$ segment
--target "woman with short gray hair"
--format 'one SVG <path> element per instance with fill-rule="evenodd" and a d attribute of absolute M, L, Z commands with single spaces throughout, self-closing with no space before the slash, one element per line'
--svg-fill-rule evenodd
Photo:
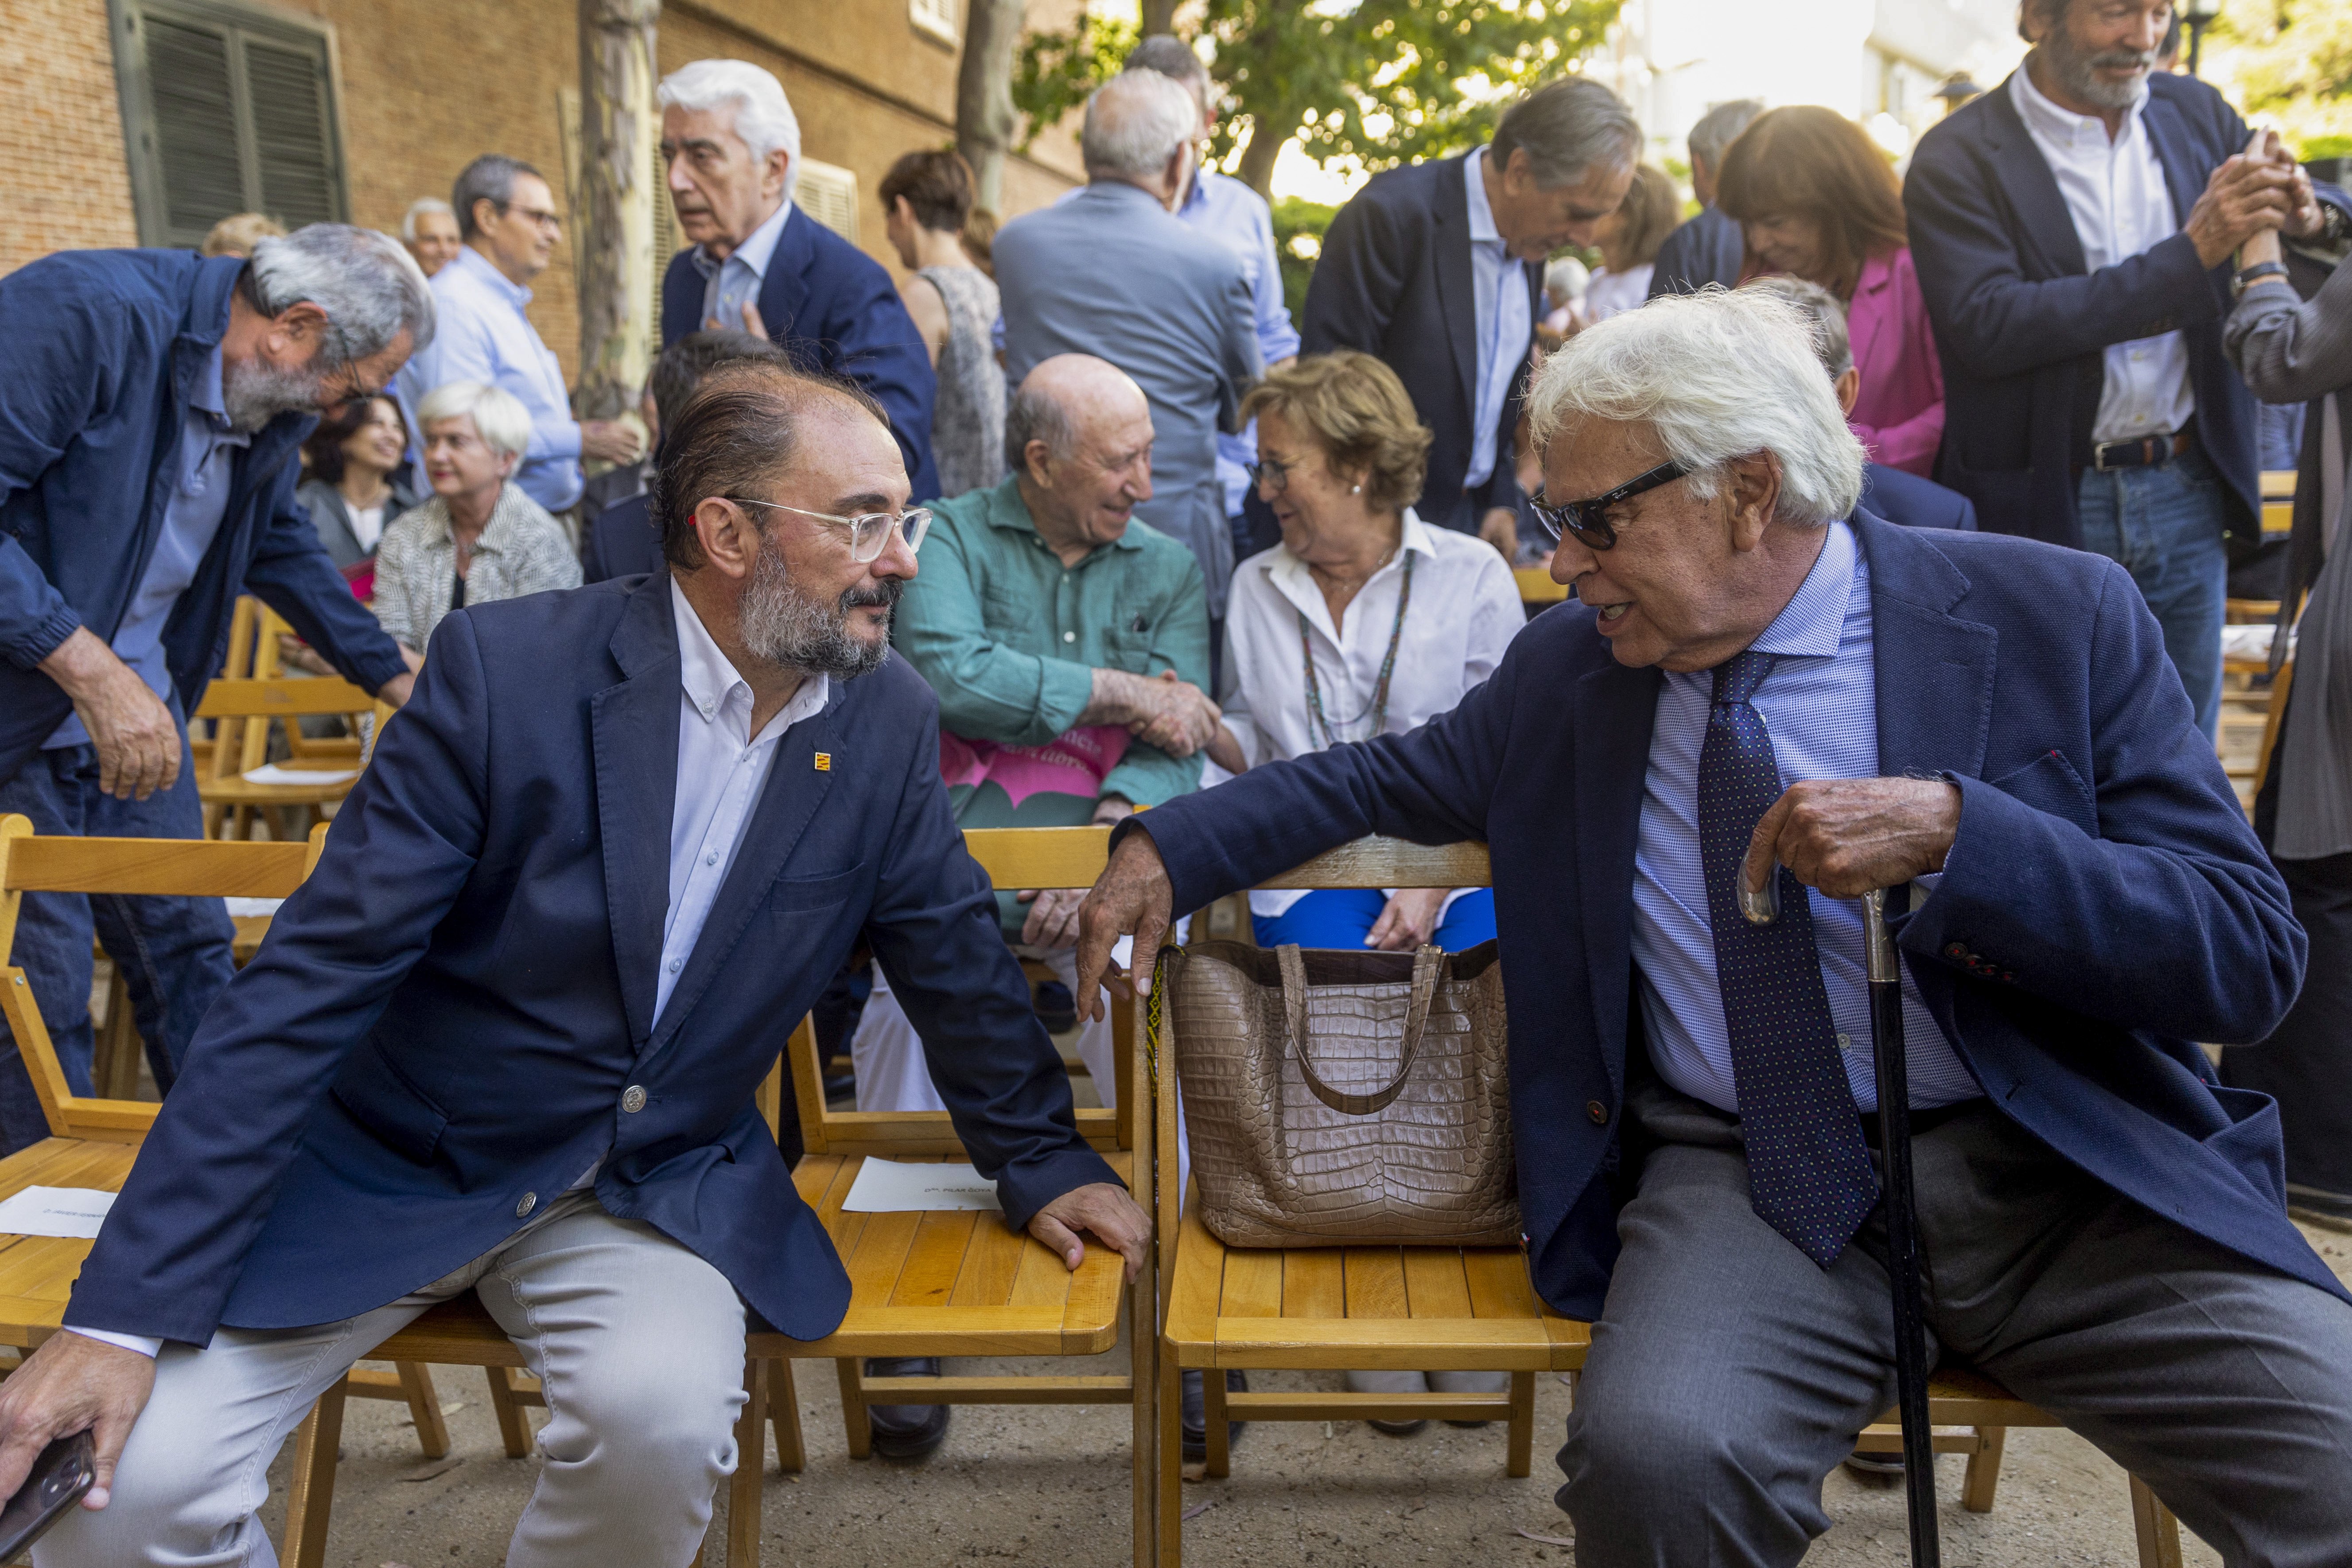
<path fill-rule="evenodd" d="M 377 554 L 373 610 L 386 631 L 409 649 L 423 651 L 441 619 L 454 609 L 582 584 L 582 568 L 560 524 L 511 481 L 533 432 L 529 412 L 514 395 L 478 382 L 454 382 L 436 388 L 421 401 L 416 413 L 433 497 L 388 526 Z"/>

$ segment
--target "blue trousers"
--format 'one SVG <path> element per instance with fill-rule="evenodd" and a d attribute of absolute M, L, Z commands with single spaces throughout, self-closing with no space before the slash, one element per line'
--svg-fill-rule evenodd
<path fill-rule="evenodd" d="M 1386 896 L 1377 889 L 1325 889 L 1307 892 L 1279 916 L 1253 916 L 1253 925 L 1258 945 L 1266 948 L 1293 943 L 1307 948 L 1360 950 L 1386 905 Z M 1453 904 L 1432 940 L 1445 952 L 1460 952 L 1496 937 L 1496 923 L 1492 890 L 1482 888 L 1469 892 Z"/>
<path fill-rule="evenodd" d="M 2227 560 L 2222 538 L 2225 517 L 2222 484 L 2201 454 L 2194 452 L 2165 464 L 2102 473 L 2086 467 L 2079 477 L 2078 513 L 2085 548 L 2116 561 L 2128 570 L 2162 629 L 2167 652 L 2192 704 L 2198 722 L 2210 737 L 2216 735 L 2222 670 L 2221 642 L 2225 615 Z"/>
<path fill-rule="evenodd" d="M 201 1019 L 232 976 L 234 927 L 221 899 L 27 893 L 22 898 L 12 961 L 23 969 L 69 1084 L 76 1094 L 89 1095 L 94 1038 L 89 1011 L 95 935 L 124 976 L 136 1020 L 158 1088 L 168 1091 Z M 174 786 L 142 801 L 120 800 L 100 791 L 98 753 L 89 745 L 38 752 L 0 786 L 0 814 L 22 813 L 40 835 L 201 839 L 202 810 L 182 722 L 182 767 Z M 50 1134 L 14 1038 L 0 1022 L 0 1154 L 13 1153 Z"/>

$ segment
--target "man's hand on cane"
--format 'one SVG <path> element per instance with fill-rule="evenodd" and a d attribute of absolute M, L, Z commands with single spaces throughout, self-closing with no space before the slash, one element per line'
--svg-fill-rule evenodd
<path fill-rule="evenodd" d="M 96 1483 L 82 1500 L 82 1507 L 95 1511 L 107 1506 L 115 1469 L 132 1427 L 153 1390 L 154 1361 L 136 1352 L 68 1331 L 55 1333 L 0 1387 L 0 1500 L 15 1494 L 42 1451 L 51 1442 L 86 1429 L 93 1436 Z"/>
<path fill-rule="evenodd" d="M 1962 796 L 1958 787 L 1937 779 L 1874 778 L 1802 781 L 1790 786 L 1756 825 L 1743 873 L 1749 889 L 1761 891 L 1777 863 L 1788 866 L 1800 882 L 1833 898 L 1853 898 L 1943 868 L 1958 826 Z"/>

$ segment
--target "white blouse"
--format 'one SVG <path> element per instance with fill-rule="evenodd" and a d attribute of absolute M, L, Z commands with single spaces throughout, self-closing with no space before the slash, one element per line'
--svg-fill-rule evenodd
<path fill-rule="evenodd" d="M 1492 673 L 1526 618 L 1514 575 L 1498 551 L 1476 536 L 1428 527 L 1409 507 L 1403 512 L 1402 549 L 1359 591 L 1338 628 L 1306 566 L 1282 545 L 1251 557 L 1236 567 L 1230 591 L 1220 702 L 1226 722 L 1252 767 L 1318 750 L 1330 743 L 1406 732 L 1451 709 Z M 1393 632 L 1397 644 L 1384 720 L 1375 727 L 1375 693 Z M 1254 914 L 1278 915 L 1303 894 L 1293 891 L 1252 893 Z M 1310 648 L 1322 716 L 1312 712 L 1306 673 Z M 1412 567 L 1410 594 L 1400 626 L 1398 612 L 1408 559 Z M 1203 786 L 1228 776 L 1211 762 L 1204 772 Z"/>

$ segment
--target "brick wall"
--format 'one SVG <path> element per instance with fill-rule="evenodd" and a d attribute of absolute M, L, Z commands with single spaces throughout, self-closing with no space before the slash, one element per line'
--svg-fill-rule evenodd
<path fill-rule="evenodd" d="M 390 231 L 418 195 L 446 195 L 456 174 L 474 155 L 497 150 L 540 167 L 563 202 L 564 138 L 558 91 L 577 86 L 576 5 L 570 0 L 277 0 L 278 8 L 322 20 L 333 27 L 352 221 Z M 807 156 L 854 170 L 859 178 L 861 244 L 897 274 L 874 189 L 899 153 L 951 141 L 957 51 L 911 26 L 907 0 L 672 0 L 663 18 L 658 54 L 664 70 L 711 55 L 749 58 L 776 72 L 795 107 Z M 104 0 L 0 0 L 0 184 L 10 221 L 0 226 L 0 274 L 57 248 L 137 244 Z M 1066 128 L 1045 136 L 1032 157 L 1010 160 L 1005 177 L 1007 215 L 1046 203 L 1081 177 L 1074 139 Z M 536 284 L 530 316 L 569 374 L 576 372 L 578 324 L 569 235 Z M 1065 26 L 1081 0 L 1031 0 L 1034 26 Z"/>

